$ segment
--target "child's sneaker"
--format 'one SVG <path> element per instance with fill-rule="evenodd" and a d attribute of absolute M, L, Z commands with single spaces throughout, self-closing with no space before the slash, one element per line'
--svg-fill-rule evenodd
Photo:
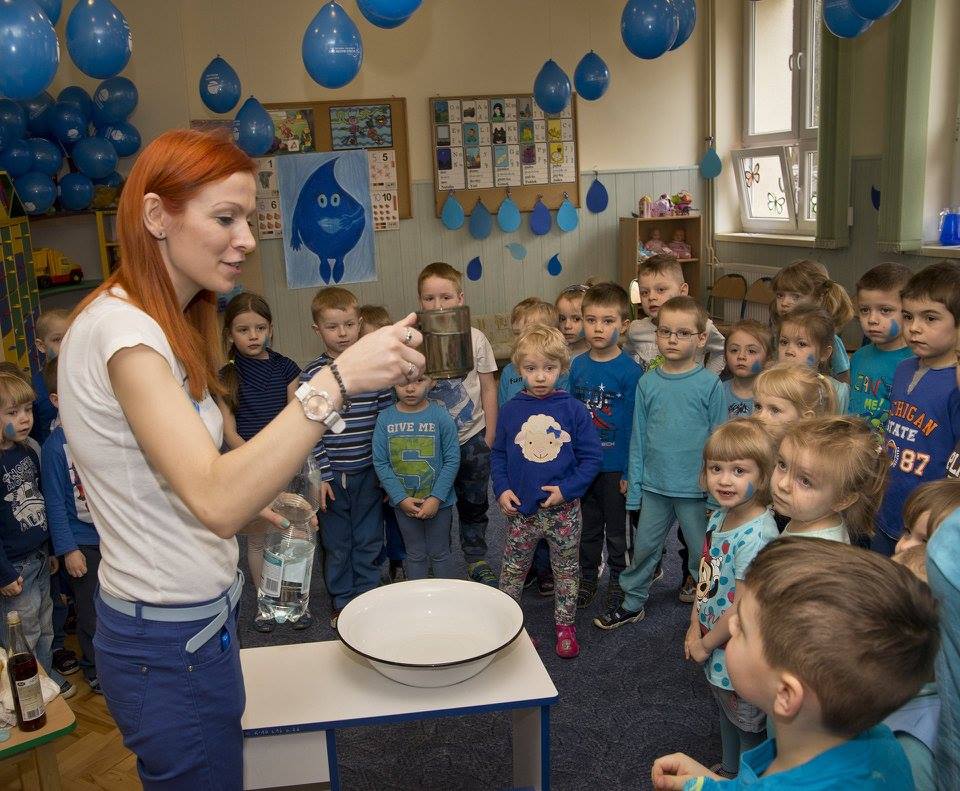
<path fill-rule="evenodd" d="M 694 602 L 696 594 L 696 583 L 690 575 L 686 575 L 683 583 L 679 591 L 678 596 L 679 601 L 683 603 L 690 603 Z"/>
<path fill-rule="evenodd" d="M 493 587 L 498 587 L 499 582 L 497 576 L 493 571 L 489 564 L 486 560 L 480 560 L 467 565 L 468 575 L 473 581 Z"/>
<path fill-rule="evenodd" d="M 655 568 L 652 580 L 653 584 L 663 578 L 662 561 L 658 562 Z"/>
<path fill-rule="evenodd" d="M 619 575 L 615 576 L 611 575 L 608 585 L 604 605 L 604 612 L 610 612 L 617 609 L 621 603 L 624 595 L 619 583 Z"/>
<path fill-rule="evenodd" d="M 556 630 L 557 640 L 555 648 L 557 655 L 563 658 L 573 658 L 579 655 L 579 646 L 576 637 L 576 629 L 574 625 L 557 625 Z"/>
<path fill-rule="evenodd" d="M 537 575 L 537 583 L 539 595 L 545 597 L 553 596 L 555 591 L 555 584 L 552 572 L 549 570 Z"/>
<path fill-rule="evenodd" d="M 644 618 L 645 614 L 644 610 L 636 611 L 631 611 L 623 609 L 622 604 L 617 606 L 614 610 L 606 612 L 593 620 L 593 624 L 597 627 L 604 630 L 612 630 L 620 627 L 626 624 L 638 622 Z"/>
<path fill-rule="evenodd" d="M 579 590 L 577 600 L 577 609 L 583 609 L 589 607 L 593 602 L 595 598 L 597 589 L 597 582 L 593 580 L 580 579 Z"/>
<path fill-rule="evenodd" d="M 98 677 L 89 680 L 88 682 L 91 692 L 99 695 L 103 695 L 103 693 Z"/>
<path fill-rule="evenodd" d="M 63 676 L 71 675 L 78 672 L 80 668 L 79 662 L 75 653 L 69 649 L 61 648 L 53 652 L 52 657 L 52 663 L 55 669 Z"/>
<path fill-rule="evenodd" d="M 76 686 L 71 683 L 70 681 L 65 679 L 63 683 L 60 687 L 60 695 L 65 699 L 72 698 L 76 694 L 77 690 Z"/>

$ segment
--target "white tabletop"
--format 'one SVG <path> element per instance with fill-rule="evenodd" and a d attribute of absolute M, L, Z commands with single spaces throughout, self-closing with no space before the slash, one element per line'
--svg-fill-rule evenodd
<path fill-rule="evenodd" d="M 468 713 L 490 709 L 516 708 L 554 703 L 558 696 L 557 690 L 525 631 L 490 664 L 476 676 L 452 687 L 420 688 L 406 686 L 386 678 L 339 641 L 330 641 L 244 649 L 240 653 L 246 688 L 246 707 L 242 720 L 243 733 L 249 737 L 304 730 L 324 729 L 382 721 L 410 719 L 425 715 Z"/>

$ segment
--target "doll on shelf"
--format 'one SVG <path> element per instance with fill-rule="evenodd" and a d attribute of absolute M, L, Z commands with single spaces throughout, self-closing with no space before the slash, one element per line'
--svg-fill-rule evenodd
<path fill-rule="evenodd" d="M 690 259 L 692 256 L 692 247 L 686 242 L 685 231 L 681 228 L 677 228 L 674 232 L 672 241 L 668 245 L 670 251 L 679 259 Z"/>
<path fill-rule="evenodd" d="M 645 245 L 648 250 L 656 254 L 671 253 L 666 243 L 662 240 L 660 231 L 658 228 L 654 228 L 650 238 Z"/>

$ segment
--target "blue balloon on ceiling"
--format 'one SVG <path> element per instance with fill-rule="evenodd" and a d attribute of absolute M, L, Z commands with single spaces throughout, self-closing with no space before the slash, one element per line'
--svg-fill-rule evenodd
<path fill-rule="evenodd" d="M 0 5 L 0 94 L 14 100 L 26 100 L 44 91 L 51 83 L 59 65 L 59 46 L 56 34 L 49 20 L 32 0 L 1 0 Z"/>
<path fill-rule="evenodd" d="M 82 72 L 92 77 L 103 79 L 115 76 L 127 65 L 132 51 L 132 39 L 129 26 L 124 16 L 110 0 L 79 0 L 68 17 L 66 29 L 67 48 L 73 61 Z"/>
<path fill-rule="evenodd" d="M 0 151 L 9 143 L 25 137 L 27 129 L 27 114 L 21 105 L 9 99 L 0 99 Z"/>
<path fill-rule="evenodd" d="M 130 156 L 137 152 L 141 145 L 141 136 L 136 127 L 127 121 L 120 121 L 97 130 L 97 134 L 107 140 L 113 145 L 119 158 Z"/>
<path fill-rule="evenodd" d="M 33 215 L 45 213 L 52 206 L 57 194 L 56 186 L 50 176 L 36 171 L 32 171 L 18 177 L 14 181 L 16 190 L 27 213 Z"/>
<path fill-rule="evenodd" d="M 49 19 L 50 23 L 54 26 L 58 23 L 62 9 L 62 0 L 34 0 Z"/>
<path fill-rule="evenodd" d="M 48 92 L 44 91 L 19 103 L 26 113 L 27 125 L 29 133 L 34 136 L 47 136 L 50 132 L 50 125 L 54 103 L 53 97 Z"/>
<path fill-rule="evenodd" d="M 852 9 L 849 0 L 824 0 L 823 9 L 823 17 L 826 27 L 835 35 L 842 38 L 854 38 L 868 29 L 872 24 L 873 20 L 863 18 Z"/>
<path fill-rule="evenodd" d="M 275 132 L 273 120 L 258 100 L 251 95 L 241 107 L 234 120 L 233 129 L 234 138 L 240 148 L 251 156 L 260 156 L 268 152 L 273 145 Z"/>
<path fill-rule="evenodd" d="M 218 113 L 225 113 L 233 109 L 239 101 L 241 94 L 241 84 L 238 74 L 226 60 L 217 55 L 207 66 L 201 75 L 199 83 L 199 91 L 201 99 L 207 108 Z"/>
<path fill-rule="evenodd" d="M 304 32 L 301 50 L 303 63 L 311 78 L 323 87 L 334 89 L 342 87 L 349 83 L 359 71 L 363 58 L 363 49 L 359 30 L 338 2 L 330 1 L 321 8 Z"/>
<path fill-rule="evenodd" d="M 688 40 L 695 27 L 697 17 L 697 13 L 695 0 L 672 0 L 674 6 L 677 12 L 679 21 L 679 28 L 677 37 L 670 49 L 671 51 L 677 49 Z"/>
<path fill-rule="evenodd" d="M 52 109 L 50 121 L 50 130 L 59 142 L 66 146 L 72 145 L 87 136 L 87 123 L 80 110 L 73 105 L 59 100 Z"/>
<path fill-rule="evenodd" d="M 138 90 L 133 82 L 126 77 L 116 76 L 105 80 L 98 85 L 93 96 L 94 107 L 92 119 L 95 125 L 99 127 L 125 120 L 132 114 L 138 103 Z"/>
<path fill-rule="evenodd" d="M 578 95 L 587 100 L 594 101 L 602 97 L 609 87 L 610 77 L 608 66 L 598 54 L 591 50 L 579 61 L 574 74 L 574 82 Z"/>
<path fill-rule="evenodd" d="M 422 0 L 357 0 L 358 8 L 366 19 L 376 26 L 387 29 L 392 29 L 404 23 L 421 5 Z"/>
<path fill-rule="evenodd" d="M 110 142 L 100 137 L 95 136 L 82 139 L 74 147 L 71 153 L 71 157 L 79 170 L 92 179 L 105 177 L 116 168 L 118 159 L 116 150 Z"/>
<path fill-rule="evenodd" d="M 569 104 L 571 93 L 571 84 L 569 78 L 563 70 L 554 60 L 550 59 L 542 67 L 535 80 L 533 91 L 535 100 L 540 108 L 547 114 L 558 114 Z"/>
<path fill-rule="evenodd" d="M 103 177 L 93 179 L 93 183 L 96 185 L 102 185 L 113 188 L 120 187 L 123 182 L 123 178 L 120 173 L 116 171 L 112 171 L 112 172 Z"/>
<path fill-rule="evenodd" d="M 664 54 L 673 46 L 679 33 L 679 16 L 676 8 L 670 0 L 628 0 L 621 16 L 621 37 L 628 50 L 637 57 L 644 59 L 654 59 Z"/>
<path fill-rule="evenodd" d="M 0 170 L 6 171 L 13 179 L 28 172 L 32 165 L 32 154 L 26 142 L 22 140 L 17 140 L 8 144 L 0 153 Z"/>
<path fill-rule="evenodd" d="M 602 182 L 596 177 L 587 192 L 586 201 L 587 208 L 593 213 L 601 213 L 607 208 L 609 199 L 608 193 Z"/>
<path fill-rule="evenodd" d="M 61 178 L 59 184 L 59 193 L 61 206 L 67 211 L 82 211 L 90 205 L 94 194 L 94 185 L 90 178 L 81 173 L 68 173 Z"/>
<path fill-rule="evenodd" d="M 63 155 L 60 149 L 46 138 L 32 138 L 26 142 L 31 153 L 32 161 L 31 170 L 51 176 L 55 176 L 59 171 L 63 161 Z"/>
<path fill-rule="evenodd" d="M 876 20 L 886 16 L 896 9 L 902 0 L 850 0 L 850 5 L 853 11 L 863 18 L 872 20 Z"/>
<path fill-rule="evenodd" d="M 85 89 L 76 85 L 66 87 L 57 95 L 57 102 L 74 106 L 80 113 L 87 123 L 92 119 L 94 104 L 92 99 Z"/>

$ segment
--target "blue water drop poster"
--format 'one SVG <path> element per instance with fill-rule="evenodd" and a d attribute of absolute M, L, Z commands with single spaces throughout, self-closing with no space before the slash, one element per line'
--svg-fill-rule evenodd
<path fill-rule="evenodd" d="M 479 257 L 474 257 L 469 262 L 466 268 L 466 273 L 469 280 L 474 281 L 478 281 L 482 276 L 483 269 L 481 261 Z"/>
<path fill-rule="evenodd" d="M 287 155 L 276 158 L 284 236 L 284 255 L 288 288 L 306 288 L 324 285 L 369 282 L 376 279 L 372 215 L 369 186 L 369 167 L 366 153 L 361 150 L 330 153 L 311 153 Z"/>
<path fill-rule="evenodd" d="M 548 273 L 552 276 L 557 277 L 562 271 L 562 265 L 558 254 L 554 254 L 547 263 L 546 268 Z"/>

